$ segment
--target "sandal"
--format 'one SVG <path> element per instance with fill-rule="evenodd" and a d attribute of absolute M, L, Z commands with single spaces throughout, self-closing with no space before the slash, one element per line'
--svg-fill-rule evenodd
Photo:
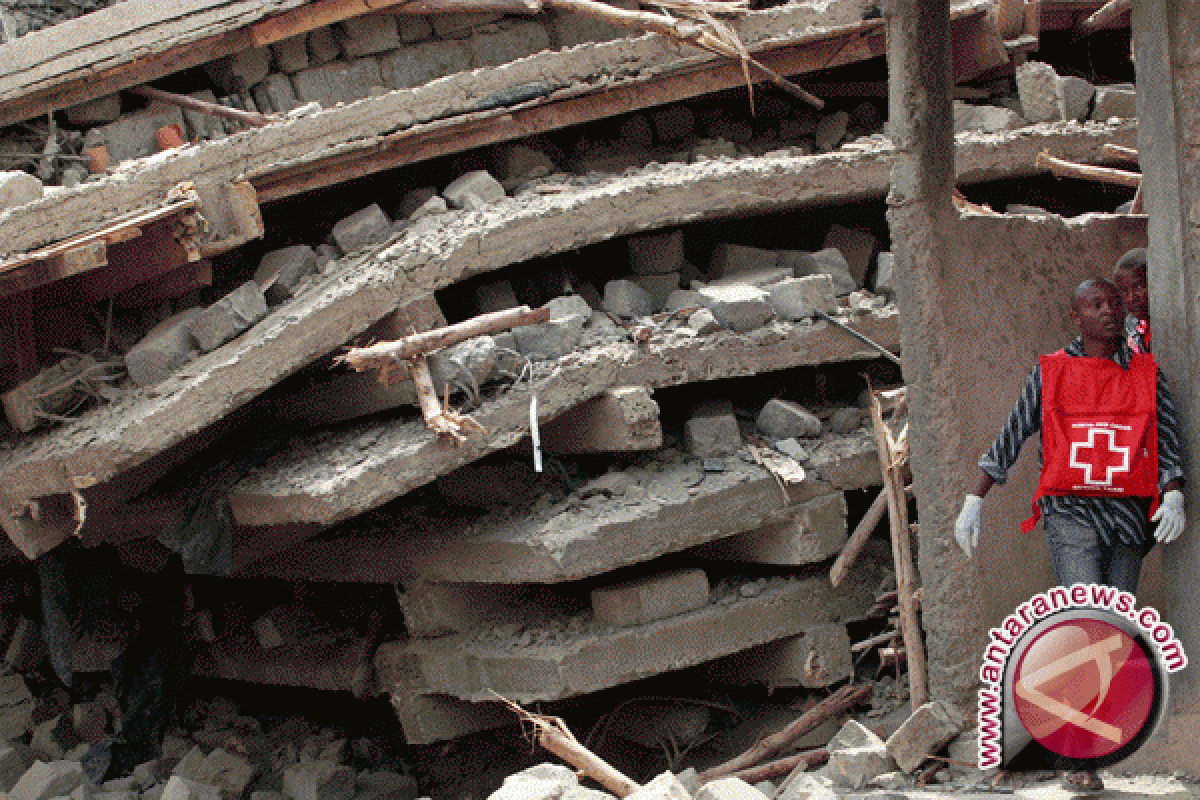
<path fill-rule="evenodd" d="M 1083 793 L 1096 793 L 1104 790 L 1104 783 L 1096 771 L 1077 771 L 1067 773 L 1063 776 L 1062 785 L 1065 790 Z"/>

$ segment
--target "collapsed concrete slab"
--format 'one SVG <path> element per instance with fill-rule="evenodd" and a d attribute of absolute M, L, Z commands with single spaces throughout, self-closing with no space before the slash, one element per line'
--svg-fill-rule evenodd
<path fill-rule="evenodd" d="M 853 584 L 834 591 L 825 576 L 803 580 L 775 578 L 752 582 L 753 592 L 731 584 L 718 588 L 707 607 L 643 625 L 612 631 L 591 629 L 585 620 L 580 633 L 570 620 L 545 630 L 508 635 L 487 632 L 381 645 L 375 660 L 382 688 L 411 686 L 412 676 L 393 672 L 396 661 L 414 662 L 428 690 L 470 701 L 495 700 L 493 691 L 519 703 L 549 701 L 589 693 L 664 672 L 692 666 L 762 644 L 803 633 L 810 626 L 846 620 L 862 614 L 870 604 L 874 593 L 869 578 L 860 572 Z M 697 640 L 706 643 L 704 648 L 695 647 Z M 387 652 L 398 647 L 403 655 Z M 522 638 L 539 644 L 522 644 Z"/>
<path fill-rule="evenodd" d="M 513 446 L 529 434 L 529 396 L 537 393 L 539 414 L 550 419 L 615 385 L 643 385 L 655 388 L 697 381 L 756 374 L 793 367 L 877 357 L 877 352 L 828 322 L 795 324 L 775 323 L 743 335 L 724 332 L 705 337 L 670 334 L 640 345 L 622 342 L 572 354 L 551 366 L 546 361 L 539 365 L 533 380 L 514 387 L 473 415 L 485 431 L 454 447 L 438 439 L 420 418 L 368 422 L 339 431 L 295 439 L 290 446 L 232 488 L 229 498 L 237 523 L 251 527 L 295 523 L 331 524 L 372 509 L 488 453 Z M 850 325 L 889 349 L 899 350 L 897 312 L 889 308 L 854 318 Z"/>
<path fill-rule="evenodd" d="M 309 581 L 397 582 L 417 580 L 429 582 L 510 584 L 521 583 L 560 583 L 606 572 L 708 542 L 717 541 L 765 526 L 774 531 L 778 515 L 790 520 L 813 497 L 845 509 L 840 495 L 810 469 L 802 483 L 789 485 L 786 500 L 775 477 L 765 468 L 738 458 L 728 459 L 723 472 L 706 473 L 671 450 L 621 472 L 636 489 L 591 506 L 580 500 L 592 491 L 588 483 L 566 498 L 543 509 L 498 510 L 457 523 L 448 520 L 434 529 L 419 523 L 420 511 L 407 506 L 382 508 L 318 538 L 255 564 L 246 573 Z M 794 560 L 806 540 L 814 540 L 812 550 L 826 558 L 828 533 L 811 528 L 806 535 L 791 526 L 784 551 Z M 849 437 L 843 452 L 860 452 L 874 460 L 874 478 L 879 481 L 874 443 L 866 436 Z M 844 520 L 839 535 L 845 538 Z"/>
<path fill-rule="evenodd" d="M 389 246 L 343 259 L 330 274 L 273 312 L 247 334 L 198 359 L 150 391 L 136 392 L 61 427 L 23 440 L 0 456 L 0 494 L 8 505 L 19 506 L 28 499 L 97 485 L 171 448 L 220 419 L 304 365 L 333 350 L 415 296 L 489 270 L 624 235 L 696 220 L 883 195 L 887 190 L 892 152 L 889 145 L 812 157 L 781 153 L 742 160 L 651 166 L 637 173 L 549 196 L 530 195 L 507 200 L 483 211 L 443 215 L 408 229 Z M 966 180 L 986 180 L 1034 172 L 1033 162 L 1040 150 L 1084 163 L 1102 160 L 1100 147 L 1108 141 L 1134 145 L 1136 127 L 1065 124 L 1007 134 L 960 137 L 957 165 Z M 0 217 L 6 230 L 55 224 L 90 211 L 68 204 L 24 206 L 37 212 L 21 223 L 14 215 Z M 127 185 L 138 188 L 154 181 L 147 175 Z"/>

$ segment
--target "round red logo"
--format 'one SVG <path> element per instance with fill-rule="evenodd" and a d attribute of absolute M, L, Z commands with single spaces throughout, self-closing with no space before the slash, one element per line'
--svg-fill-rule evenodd
<path fill-rule="evenodd" d="M 1056 623 L 1037 633 L 1021 654 L 1012 676 L 1013 707 L 1026 731 L 1047 750 L 1072 760 L 1104 758 L 1131 743 L 1146 727 L 1155 707 L 1155 667 L 1141 643 L 1119 627 L 1097 618 L 1075 618 Z"/>

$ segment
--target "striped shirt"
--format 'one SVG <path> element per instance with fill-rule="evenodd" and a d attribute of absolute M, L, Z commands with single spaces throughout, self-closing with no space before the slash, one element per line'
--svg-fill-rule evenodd
<path fill-rule="evenodd" d="M 1065 515 L 1096 530 L 1105 545 L 1118 543 L 1143 547 L 1150 543 L 1148 501 L 1140 498 L 1107 498 L 1076 496 L 1044 496 L 1038 500 L 1042 514 L 1055 513 Z M 1042 383 L 1039 363 L 1032 369 L 1017 403 L 1000 435 L 979 461 L 980 468 L 998 483 L 1003 485 L 1026 439 L 1040 431 L 1042 422 Z M 1165 378 L 1160 368 L 1157 378 L 1158 466 L 1160 491 L 1168 482 L 1184 479 L 1181 439 L 1175 408 Z M 1133 355 L 1128 343 L 1122 342 L 1112 360 L 1127 370 Z M 1085 356 L 1082 339 L 1077 339 L 1064 349 L 1071 356 Z M 1039 443 L 1039 466 L 1043 460 Z"/>
<path fill-rule="evenodd" d="M 1135 352 L 1150 353 L 1151 349 L 1150 343 L 1147 339 L 1145 334 L 1140 330 L 1141 320 L 1136 316 L 1132 314 L 1128 314 L 1125 319 L 1125 332 L 1129 345 Z"/>

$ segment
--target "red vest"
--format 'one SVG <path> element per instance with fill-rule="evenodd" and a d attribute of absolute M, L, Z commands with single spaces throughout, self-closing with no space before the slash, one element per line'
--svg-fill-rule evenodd
<path fill-rule="evenodd" d="M 1157 367 L 1151 354 L 1134 354 L 1127 370 L 1110 359 L 1071 356 L 1061 351 L 1041 357 L 1043 470 L 1034 503 L 1034 515 L 1022 525 L 1023 532 L 1030 532 L 1041 515 L 1037 502 L 1042 496 L 1141 497 L 1157 499 L 1158 462 L 1156 397 Z"/>

